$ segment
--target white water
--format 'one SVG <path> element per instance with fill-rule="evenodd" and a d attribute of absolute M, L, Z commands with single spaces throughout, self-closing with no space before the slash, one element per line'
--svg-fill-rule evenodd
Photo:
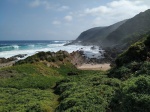
<path fill-rule="evenodd" d="M 103 50 L 99 50 L 99 47 L 95 47 L 95 49 L 93 50 L 90 48 L 93 46 L 88 46 L 76 45 L 72 45 L 64 46 L 64 44 L 48 44 L 47 47 L 43 48 L 42 47 L 40 48 L 35 48 L 35 46 L 34 45 L 30 45 L 31 47 L 31 49 L 26 49 L 22 50 L 18 48 L 20 47 L 16 45 L 12 46 L 16 49 L 15 50 L 7 51 L 0 52 L 0 57 L 8 58 L 19 54 L 27 54 L 27 56 L 23 58 L 25 58 L 32 55 L 36 53 L 41 51 L 45 51 L 45 52 L 47 51 L 56 52 L 60 50 L 64 50 L 70 53 L 74 51 L 80 50 L 83 51 L 86 56 L 90 58 L 101 58 L 103 57 L 101 53 L 99 51 L 103 52 Z"/>

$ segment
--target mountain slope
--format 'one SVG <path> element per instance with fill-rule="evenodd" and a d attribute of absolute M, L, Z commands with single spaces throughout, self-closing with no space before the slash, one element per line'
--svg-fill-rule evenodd
<path fill-rule="evenodd" d="M 82 32 L 79 36 L 76 41 L 85 41 L 91 38 L 105 27 L 94 27 L 96 28 L 92 28 L 86 31 Z"/>
<path fill-rule="evenodd" d="M 142 35 L 150 31 L 150 9 L 149 9 L 144 12 L 142 12 L 130 19 L 122 21 L 107 27 L 103 27 L 93 28 L 83 32 L 83 33 L 79 34 L 81 35 L 72 43 L 79 43 L 80 40 L 80 44 L 86 45 L 92 44 L 101 46 L 106 47 L 113 47 L 126 48 L 132 44 L 133 43 L 137 41 L 141 38 L 142 38 Z"/>
<path fill-rule="evenodd" d="M 146 33 L 150 30 L 150 9 L 148 10 L 147 10 L 144 12 L 142 12 L 134 17 L 128 20 L 114 31 L 107 36 L 103 42 L 104 44 L 102 45 L 106 46 L 107 44 L 107 46 L 120 44 L 121 45 L 125 43 L 130 41 L 134 41 L 139 36 Z"/>
<path fill-rule="evenodd" d="M 121 25 L 125 22 L 127 21 L 125 20 L 123 21 L 121 21 L 112 25 L 105 27 L 98 27 L 92 28 L 86 31 L 82 32 L 79 36 L 73 43 L 77 43 L 80 42 L 82 44 L 88 44 L 92 43 L 96 44 L 100 44 L 104 38 L 108 36 L 110 33 L 114 31 Z"/>

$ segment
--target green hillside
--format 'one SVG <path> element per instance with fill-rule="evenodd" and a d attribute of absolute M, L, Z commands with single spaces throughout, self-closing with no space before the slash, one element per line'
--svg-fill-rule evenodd
<path fill-rule="evenodd" d="M 56 53 L 50 52 L 41 52 L 20 61 L 11 67 L 0 68 L 0 112 L 98 112 L 149 112 L 150 108 L 150 44 L 150 35 L 145 35 L 140 42 L 135 43 L 128 48 L 125 52 L 118 56 L 116 60 L 116 66 L 110 70 L 105 72 L 99 71 L 82 70 L 78 70 L 69 60 L 71 60 L 70 54 L 63 51 L 60 51 Z"/>
<path fill-rule="evenodd" d="M 78 38 L 74 41 L 73 42 L 73 43 L 77 43 L 87 45 L 93 44 L 100 45 L 105 38 L 112 32 L 116 30 L 119 26 L 126 22 L 128 20 L 123 20 L 125 21 L 121 21 L 112 25 L 104 27 L 100 27 L 92 28 L 81 33 Z"/>
<path fill-rule="evenodd" d="M 54 94 L 54 88 L 57 82 L 65 78 L 69 72 L 73 71 L 77 71 L 77 70 L 70 62 L 66 61 L 64 61 L 66 57 L 62 58 L 61 62 L 60 59 L 61 55 L 62 57 L 62 52 L 54 53 L 49 52 L 47 53 L 42 52 L 37 54 L 27 58 L 27 59 L 19 61 L 17 64 L 11 67 L 7 67 L 3 68 L 0 69 L 0 112 L 54 112 L 59 103 L 58 99 L 59 97 L 58 95 Z M 48 54 L 53 54 L 52 59 L 53 60 L 49 60 L 47 61 L 43 58 L 48 56 Z M 45 54 L 43 55 L 41 57 L 41 54 Z M 54 58 L 56 59 L 54 61 L 53 58 Z M 56 56 L 60 56 L 59 58 Z"/>
<path fill-rule="evenodd" d="M 138 41 L 138 38 L 136 38 L 143 34 L 148 33 L 146 32 L 150 31 L 150 9 L 148 10 L 147 10 L 144 12 L 142 12 L 134 17 L 130 19 L 129 19 L 123 24 L 121 26 L 111 33 L 106 37 L 104 42 L 102 42 L 106 45 L 107 43 L 107 46 L 113 45 L 117 45 L 120 44 L 118 45 L 124 44 L 129 41 L 130 43 L 130 41 L 134 41 L 134 43 L 137 39 Z"/>
<path fill-rule="evenodd" d="M 143 41 L 138 42 L 134 44 L 130 47 L 125 52 L 118 56 L 118 57 L 116 60 L 116 67 L 112 69 L 108 75 L 111 78 L 117 78 L 121 80 L 122 80 L 123 83 L 121 88 L 120 89 L 120 90 L 114 99 L 114 102 L 112 99 L 112 103 L 116 102 L 116 104 L 112 104 L 112 109 L 113 107 L 115 112 L 148 112 L 150 109 L 150 43 L 150 35 L 146 35 L 148 36 L 143 37 Z"/>
<path fill-rule="evenodd" d="M 150 9 L 149 9 L 144 12 L 142 12 L 138 14 L 132 18 L 125 20 L 109 26 L 103 27 L 93 28 L 86 31 L 82 32 L 79 36 L 72 44 L 77 44 L 75 43 L 86 45 L 98 45 L 103 47 L 104 48 L 109 47 L 113 48 L 114 47 L 122 49 L 124 49 L 128 47 L 132 44 L 134 43 L 143 37 L 143 35 L 149 32 L 150 30 Z"/>

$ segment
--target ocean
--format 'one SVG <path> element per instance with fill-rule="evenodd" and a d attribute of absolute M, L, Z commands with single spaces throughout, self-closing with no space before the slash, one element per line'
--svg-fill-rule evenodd
<path fill-rule="evenodd" d="M 97 46 L 94 46 L 94 48 L 95 49 L 91 49 L 93 46 L 87 46 L 77 45 L 73 45 L 63 46 L 70 41 L 66 40 L 43 40 L 39 41 L 35 40 L 31 41 L 25 41 L 21 40 L 23 41 L 0 41 L 0 58 L 5 57 L 3 58 L 7 58 L 20 54 L 27 54 L 27 56 L 23 58 L 25 58 L 34 54 L 41 51 L 47 51 L 56 52 L 60 50 L 64 50 L 70 53 L 74 51 L 81 50 L 83 51 L 85 55 L 89 58 L 103 58 L 103 53 L 104 51 Z"/>

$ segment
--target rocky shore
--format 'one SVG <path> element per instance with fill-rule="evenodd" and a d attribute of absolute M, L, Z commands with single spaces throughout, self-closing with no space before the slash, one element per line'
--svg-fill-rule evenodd
<path fill-rule="evenodd" d="M 0 68 L 2 68 L 8 66 L 13 66 L 11 65 L 15 64 L 16 61 L 19 61 L 17 60 L 23 58 L 28 54 L 20 54 L 13 56 L 9 58 L 5 58 L 3 57 L 1 58 L 0 56 Z"/>
<path fill-rule="evenodd" d="M 77 68 L 82 69 L 101 70 L 101 69 L 105 70 L 110 69 L 110 66 L 113 66 L 115 59 L 120 52 L 119 50 L 114 48 L 115 49 L 106 48 L 103 53 L 101 49 L 100 48 L 99 53 L 103 56 L 100 58 L 94 58 L 94 54 L 93 53 L 93 58 L 90 58 L 85 55 L 83 50 L 82 49 L 77 51 L 75 51 L 69 54 L 70 55 L 70 59 L 71 63 L 77 67 Z M 15 62 L 19 61 L 17 60 L 23 58 L 27 55 L 25 54 L 20 54 L 9 58 L 0 58 L 0 68 L 8 66 L 12 66 Z M 94 50 L 95 46 L 91 47 L 92 50 Z M 64 53 L 66 53 L 65 51 Z M 44 53 L 43 55 L 45 55 Z"/>

